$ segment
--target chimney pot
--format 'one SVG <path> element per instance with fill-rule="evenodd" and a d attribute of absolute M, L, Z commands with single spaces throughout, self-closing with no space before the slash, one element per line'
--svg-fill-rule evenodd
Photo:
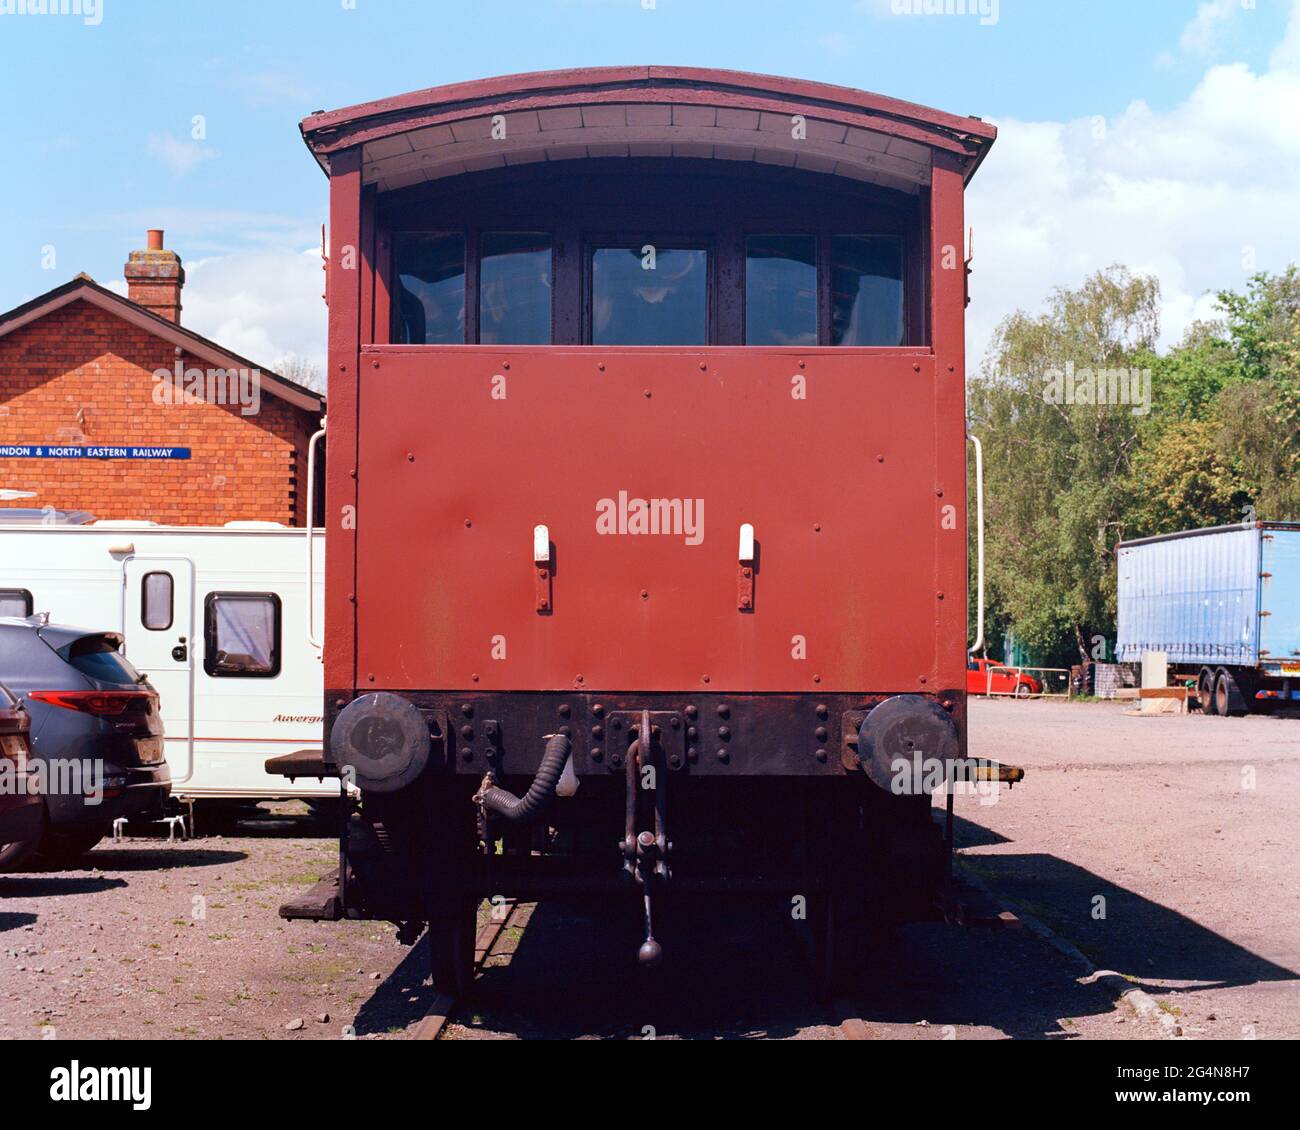
<path fill-rule="evenodd" d="M 186 279 L 180 258 L 174 251 L 164 249 L 164 233 L 162 229 L 148 229 L 145 249 L 130 252 L 124 271 L 128 287 L 128 298 L 153 313 L 179 325 L 181 310 L 181 290 Z"/>

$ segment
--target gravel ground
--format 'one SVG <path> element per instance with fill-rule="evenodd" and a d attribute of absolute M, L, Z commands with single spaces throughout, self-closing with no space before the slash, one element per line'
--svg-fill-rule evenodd
<path fill-rule="evenodd" d="M 1096 964 L 1131 976 L 1179 1017 L 1189 1035 L 1300 1036 L 1300 937 L 1296 853 L 1300 813 L 1300 719 L 1127 718 L 1113 705 L 977 700 L 972 709 L 972 753 L 1026 765 L 1027 781 L 993 805 L 959 797 L 957 826 L 964 864 L 1002 895 L 1076 942 Z M 153 838 L 101 844 L 78 871 L 32 871 L 0 878 L 0 1038 L 405 1038 L 432 1001 L 422 949 L 402 948 L 384 923 L 284 923 L 276 906 L 330 868 L 337 848 L 290 805 L 241 826 L 239 836 L 171 844 Z M 842 1038 L 841 1013 L 818 1003 L 809 990 L 806 960 L 783 903 L 694 899 L 659 925 L 669 961 L 649 979 L 635 967 L 636 908 L 557 901 L 522 907 L 485 964 L 473 997 L 456 1013 L 445 1038 Z M 1068 961 L 1026 929 L 969 929 L 928 922 L 909 927 L 868 960 L 872 976 L 848 1007 L 877 1038 L 1155 1038 L 1159 1028 L 1078 979 Z M 1255 789 L 1240 787 L 1246 766 L 1254 767 Z M 1093 918 L 1097 895 L 1105 898 L 1105 918 Z"/>
<path fill-rule="evenodd" d="M 1114 969 L 1142 986 L 1194 1037 L 1300 1038 L 1300 717 L 1130 716 L 1117 704 L 978 700 L 972 704 L 971 753 L 1026 766 L 1026 782 L 990 806 L 968 796 L 957 800 L 958 839 L 967 863 L 1013 907 L 1017 904 L 1075 943 L 1100 968 Z"/>

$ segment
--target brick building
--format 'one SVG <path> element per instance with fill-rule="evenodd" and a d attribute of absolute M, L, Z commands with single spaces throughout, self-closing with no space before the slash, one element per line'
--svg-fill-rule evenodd
<path fill-rule="evenodd" d="M 0 316 L 0 505 L 87 511 L 99 519 L 134 518 L 170 524 L 219 525 L 231 520 L 265 520 L 298 525 L 306 521 L 306 457 L 309 438 L 322 422 L 324 397 L 255 364 L 180 325 L 184 272 L 177 254 L 163 248 L 162 231 L 150 231 L 146 250 L 132 252 L 125 269 L 129 297 L 113 293 L 84 274 Z"/>

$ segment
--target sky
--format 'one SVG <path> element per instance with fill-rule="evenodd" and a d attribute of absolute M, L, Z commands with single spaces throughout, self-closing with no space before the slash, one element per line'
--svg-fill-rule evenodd
<path fill-rule="evenodd" d="M 1213 316 L 1213 291 L 1242 288 L 1251 274 L 1300 260 L 1300 0 L 945 0 L 951 12 L 912 11 L 943 0 L 308 0 L 0 0 L 0 312 L 85 272 L 125 294 L 122 265 L 150 227 L 162 227 L 185 264 L 184 324 L 269 368 L 295 357 L 321 362 L 326 332 L 319 250 L 327 181 L 301 142 L 296 124 L 309 113 L 476 77 L 574 66 L 649 63 L 727 67 L 852 86 L 995 122 L 1001 136 L 968 190 L 967 218 L 976 235 L 967 365 L 975 370 L 999 320 L 1016 309 L 1037 310 L 1054 287 L 1074 285 L 1113 262 L 1160 277 L 1164 343 L 1176 343 L 1192 320 Z M 81 12 L 40 14 L 61 4 Z"/>

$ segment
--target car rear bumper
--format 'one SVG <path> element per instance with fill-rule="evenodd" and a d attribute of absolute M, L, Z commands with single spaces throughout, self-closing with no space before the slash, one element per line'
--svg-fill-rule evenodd
<path fill-rule="evenodd" d="M 67 828 L 109 824 L 121 817 L 131 818 L 161 814 L 171 791 L 170 771 L 165 762 L 156 766 L 123 768 L 111 764 L 104 766 L 99 788 L 89 793 L 51 793 L 45 797 L 51 825 L 56 828 Z"/>
<path fill-rule="evenodd" d="M 34 793 L 30 795 L 14 795 L 0 798 L 0 845 L 28 841 L 35 838 L 42 830 L 42 798 Z"/>

